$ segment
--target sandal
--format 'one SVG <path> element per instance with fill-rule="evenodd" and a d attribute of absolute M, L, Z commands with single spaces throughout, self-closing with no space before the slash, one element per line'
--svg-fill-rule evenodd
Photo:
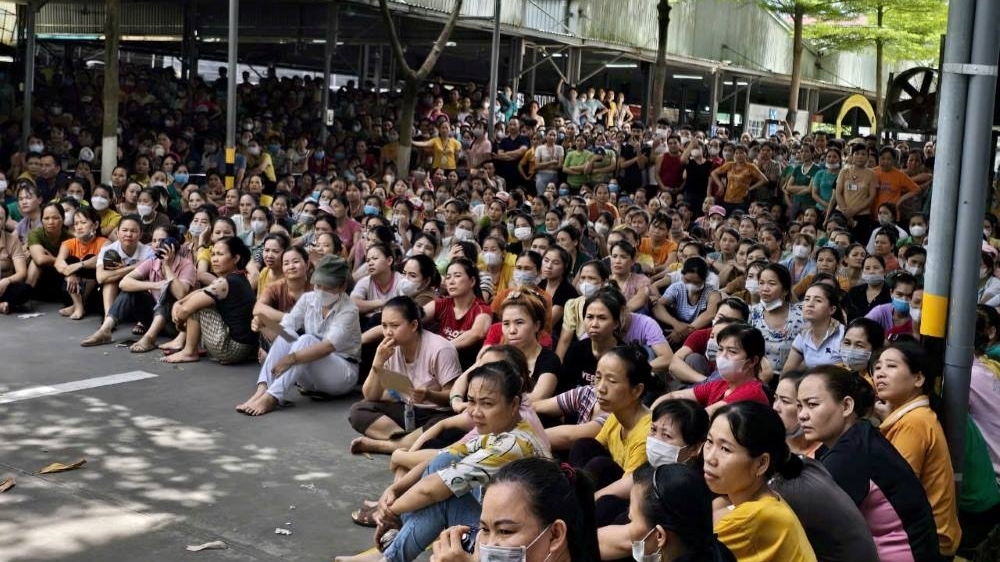
<path fill-rule="evenodd" d="M 141 339 L 134 343 L 128 348 L 131 353 L 146 353 L 151 351 L 156 348 L 156 344 L 145 339 Z"/>
<path fill-rule="evenodd" d="M 354 523 L 360 526 L 373 528 L 378 527 L 374 517 L 378 510 L 378 506 L 377 504 L 373 506 L 363 505 L 360 509 L 356 510 L 351 513 L 351 518 Z"/>
<path fill-rule="evenodd" d="M 139 322 L 132 328 L 131 332 L 133 335 L 142 336 L 146 334 L 147 328 L 143 323 Z"/>

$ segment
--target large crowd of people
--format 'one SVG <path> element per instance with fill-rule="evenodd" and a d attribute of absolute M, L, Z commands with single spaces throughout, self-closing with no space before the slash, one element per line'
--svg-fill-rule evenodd
<path fill-rule="evenodd" d="M 919 344 L 923 278 L 926 268 L 935 145 L 780 129 L 765 139 L 714 127 L 640 122 L 619 92 L 560 86 L 556 104 L 518 103 L 510 90 L 491 97 L 479 84 L 428 83 L 419 95 L 410 170 L 399 171 L 399 96 L 352 84 L 332 93 L 334 122 L 323 135 L 320 82 L 307 78 L 244 77 L 238 86 L 239 126 L 234 188 L 225 189 L 225 78 L 178 80 L 172 71 L 124 66 L 122 73 L 118 161 L 107 184 L 99 182 L 102 78 L 90 70 L 45 68 L 39 78 L 33 129 L 22 147 L 18 123 L 8 121 L 0 135 L 0 221 L 0 314 L 57 301 L 66 320 L 101 323 L 80 345 L 99 346 L 126 339 L 131 353 L 162 353 L 165 362 L 259 363 L 257 383 L 235 410 L 252 417 L 276 412 L 297 394 L 324 401 L 362 391 L 347 420 L 357 434 L 350 452 L 388 455 L 392 483 L 379 498 L 359 498 L 353 522 L 374 528 L 376 550 L 340 560 L 404 562 L 431 548 L 437 562 L 516 560 L 536 562 L 739 560 L 930 562 L 970 555 L 1000 522 L 1000 242 L 996 215 L 984 216 L 971 400 L 963 467 L 952 467 L 933 389 L 939 375 Z M 501 120 L 493 130 L 486 124 L 491 102 Z M 954 472 L 965 472 L 960 495 Z"/>

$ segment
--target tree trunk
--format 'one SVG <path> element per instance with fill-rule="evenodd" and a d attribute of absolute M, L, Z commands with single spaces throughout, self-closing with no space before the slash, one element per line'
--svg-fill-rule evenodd
<path fill-rule="evenodd" d="M 397 177 L 408 177 L 412 150 L 412 134 L 419 87 L 420 83 L 415 76 L 406 75 L 402 94 L 398 127 L 399 137 L 396 162 Z"/>
<path fill-rule="evenodd" d="M 651 96 L 647 108 L 646 125 L 650 126 L 660 117 L 663 106 L 667 66 L 666 61 L 666 50 L 670 11 L 669 0 L 660 0 L 657 7 L 658 15 L 658 35 L 657 56 L 653 72 L 653 80 Z"/>
<path fill-rule="evenodd" d="M 110 185 L 112 171 L 118 164 L 117 153 L 118 147 L 117 140 L 118 113 L 120 92 L 119 77 L 119 66 L 118 62 L 120 33 L 120 0 L 106 0 L 105 11 L 105 56 L 103 98 L 103 113 L 101 155 L 101 181 Z"/>
<path fill-rule="evenodd" d="M 876 103 L 875 108 L 876 124 L 872 124 L 877 128 L 881 128 L 879 124 L 883 119 L 883 99 L 884 87 L 883 80 L 884 39 L 880 38 L 875 40 L 876 46 Z M 880 31 L 883 27 L 884 10 L 884 6 L 879 5 L 877 9 L 877 25 Z"/>
<path fill-rule="evenodd" d="M 804 8 L 800 3 L 796 2 L 793 11 L 793 23 L 794 27 L 793 38 L 793 54 L 789 95 L 788 106 L 788 111 L 785 119 L 790 129 L 794 130 L 796 126 L 799 96 L 801 81 L 801 71 L 803 48 L 803 30 Z"/>

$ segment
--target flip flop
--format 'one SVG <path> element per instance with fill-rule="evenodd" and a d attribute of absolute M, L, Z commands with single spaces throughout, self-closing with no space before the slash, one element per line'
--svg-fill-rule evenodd
<path fill-rule="evenodd" d="M 145 334 L 148 329 L 145 325 L 140 322 L 135 325 L 130 332 L 134 335 L 141 336 Z"/>
<path fill-rule="evenodd" d="M 378 510 L 378 505 L 373 506 L 363 505 L 360 509 L 356 510 L 351 513 L 351 519 L 356 525 L 373 528 L 377 527 L 377 523 L 374 518 L 374 517 Z"/>
<path fill-rule="evenodd" d="M 115 342 L 114 338 L 110 335 L 104 335 L 100 336 L 92 336 L 87 338 L 82 341 L 80 345 L 83 347 L 92 347 L 104 345 L 111 344 Z"/>
<path fill-rule="evenodd" d="M 135 342 L 128 348 L 131 353 L 146 353 L 154 350 L 156 347 L 155 343 L 151 342 L 147 342 L 143 347 L 138 345 L 144 341 L 142 340 Z"/>
<path fill-rule="evenodd" d="M 317 390 L 307 390 L 296 382 L 296 387 L 301 395 L 309 398 L 314 401 L 323 402 L 332 401 L 336 399 L 336 396 Z"/>

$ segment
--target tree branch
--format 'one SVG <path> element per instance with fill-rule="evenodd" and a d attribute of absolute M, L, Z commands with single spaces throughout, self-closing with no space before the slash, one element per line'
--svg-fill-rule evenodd
<path fill-rule="evenodd" d="M 421 67 L 416 71 L 416 75 L 419 80 L 425 79 L 430 73 L 436 64 L 438 58 L 443 51 L 450 36 L 456 26 L 463 3 L 463 0 L 455 0 L 455 3 L 447 21 Z M 380 0 L 380 4 L 385 4 L 387 0 Z M 495 17 L 499 17 L 498 13 Z"/>
<path fill-rule="evenodd" d="M 416 73 L 406 62 L 404 49 L 399 37 L 394 20 L 388 6 L 387 0 L 379 0 L 379 6 L 383 21 L 387 28 L 391 44 L 394 51 L 397 62 L 406 79 L 417 79 Z"/>

